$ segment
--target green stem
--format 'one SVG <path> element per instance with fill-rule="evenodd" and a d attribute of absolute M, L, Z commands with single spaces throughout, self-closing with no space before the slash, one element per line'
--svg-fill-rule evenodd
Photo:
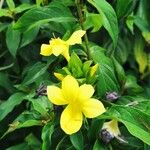
<path fill-rule="evenodd" d="M 76 0 L 76 5 L 79 18 L 79 22 L 82 29 L 83 30 L 84 30 L 83 21 L 84 23 L 84 18 L 82 12 L 82 4 L 80 0 Z M 90 59 L 90 50 L 88 46 L 88 42 L 89 44 L 88 39 L 87 33 L 85 33 L 84 38 L 86 49 L 86 51 L 85 49 L 88 59 Z"/>

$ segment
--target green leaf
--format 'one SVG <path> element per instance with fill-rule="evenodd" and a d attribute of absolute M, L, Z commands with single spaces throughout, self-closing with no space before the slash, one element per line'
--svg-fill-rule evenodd
<path fill-rule="evenodd" d="M 117 119 L 124 124 L 130 133 L 134 136 L 140 139 L 145 143 L 149 145 L 150 145 L 150 116 L 137 109 L 131 107 L 125 106 L 112 106 L 108 111 L 109 116 L 110 116 Z"/>
<path fill-rule="evenodd" d="M 91 4 L 95 7 L 96 7 L 96 8 L 100 14 L 102 19 L 102 23 L 104 27 L 108 32 L 112 39 L 114 44 L 114 46 L 115 48 L 118 40 L 118 26 L 117 17 L 115 12 L 111 5 L 106 1 L 104 0 L 89 0 L 87 1 Z"/>
<path fill-rule="evenodd" d="M 13 10 L 15 7 L 15 2 L 14 4 L 13 0 L 6 0 L 8 6 L 10 10 Z"/>
<path fill-rule="evenodd" d="M 20 18 L 19 19 L 14 26 L 15 29 L 19 29 L 23 30 L 30 29 L 36 26 L 44 25 L 46 23 L 51 22 L 55 22 L 59 23 L 64 22 L 71 22 L 75 21 L 75 20 L 71 14 L 68 8 L 63 5 L 62 5 L 59 3 L 52 3 L 48 6 L 44 7 L 40 7 L 34 8 L 23 14 L 24 15 Z"/>
<path fill-rule="evenodd" d="M 6 33 L 6 40 L 7 46 L 9 51 L 12 55 L 13 56 L 15 57 L 17 52 L 18 46 L 19 48 L 20 38 L 20 32 L 18 30 L 14 30 L 11 24 L 10 27 L 9 25 Z"/>
<path fill-rule="evenodd" d="M 114 68 L 114 67 L 110 58 L 104 55 L 104 49 L 101 48 L 97 46 L 92 46 L 90 50 L 91 50 L 91 57 L 94 61 L 94 62 L 99 64 L 98 70 L 97 72 L 98 76 L 97 81 L 98 79 L 97 85 L 97 89 L 99 97 L 100 96 L 104 96 L 106 93 L 107 92 L 112 91 L 116 91 L 117 93 L 118 89 L 119 89 L 117 80 L 115 75 Z"/>
<path fill-rule="evenodd" d="M 16 106 L 20 104 L 24 99 L 25 95 L 22 93 L 16 93 L 12 95 L 7 101 L 3 102 L 0 106 L 0 121 L 6 117 L 14 108 Z"/>
<path fill-rule="evenodd" d="M 69 70 L 71 70 L 74 76 L 77 77 L 77 78 L 82 76 L 83 75 L 82 68 L 82 62 L 79 57 L 78 57 L 76 53 L 73 52 L 71 55 L 71 56 L 70 60 L 68 64 Z"/>
<path fill-rule="evenodd" d="M 42 146 L 42 150 L 45 150 L 50 149 L 51 143 L 52 145 L 51 141 L 52 135 L 54 131 L 54 126 L 53 122 L 50 122 L 44 126 L 42 130 L 42 136 L 41 134 L 42 138 L 42 142 L 43 140 Z"/>
<path fill-rule="evenodd" d="M 71 142 L 76 149 L 79 150 L 83 150 L 84 146 L 83 136 L 81 131 L 78 132 L 74 134 L 70 135 L 70 138 Z"/>

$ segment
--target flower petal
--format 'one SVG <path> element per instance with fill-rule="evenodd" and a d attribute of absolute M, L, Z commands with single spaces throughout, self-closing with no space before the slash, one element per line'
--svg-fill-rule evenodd
<path fill-rule="evenodd" d="M 55 86 L 48 86 L 47 89 L 47 94 L 50 101 L 54 104 L 59 105 L 63 105 L 68 104 L 68 101 L 65 99 L 64 98 L 62 92 L 63 91 L 59 88 Z"/>
<path fill-rule="evenodd" d="M 78 30 L 77 32 L 76 30 L 66 42 L 69 44 L 67 45 L 81 44 L 82 42 L 81 37 L 87 32 L 83 30 Z"/>
<path fill-rule="evenodd" d="M 62 54 L 66 59 L 69 63 L 70 58 L 69 51 L 69 47 L 68 50 L 64 50 L 62 53 Z"/>
<path fill-rule="evenodd" d="M 80 86 L 79 89 L 79 98 L 82 99 L 90 99 L 88 98 L 92 97 L 93 93 L 94 93 L 94 89 L 91 85 L 85 84 L 84 84 Z"/>
<path fill-rule="evenodd" d="M 79 90 L 79 86 L 77 80 L 73 77 L 71 75 L 67 75 L 62 81 L 62 91 L 65 98 L 66 99 L 70 102 L 74 102 L 74 99 L 75 101 L 78 95 Z"/>
<path fill-rule="evenodd" d="M 99 100 L 91 98 L 91 99 L 88 100 L 84 102 L 84 103 L 82 107 L 82 111 L 84 115 L 88 118 L 93 118 L 98 116 L 105 112 L 105 109 L 103 105 Z"/>
<path fill-rule="evenodd" d="M 71 106 L 73 105 L 68 105 L 62 113 L 61 116 L 60 123 L 61 127 L 65 133 L 70 134 L 72 134 L 76 132 L 81 128 L 82 124 L 83 116 L 81 112 L 82 111 L 77 110 L 79 109 L 75 109 Z"/>
<path fill-rule="evenodd" d="M 48 44 L 43 44 L 42 43 L 41 48 L 40 54 L 44 56 L 50 56 L 52 54 L 52 50 L 50 45 Z"/>
<path fill-rule="evenodd" d="M 52 52 L 55 56 L 59 56 L 63 51 L 69 50 L 69 45 L 64 41 L 59 38 L 55 39 L 51 39 L 50 41 L 50 44 L 52 48 Z"/>

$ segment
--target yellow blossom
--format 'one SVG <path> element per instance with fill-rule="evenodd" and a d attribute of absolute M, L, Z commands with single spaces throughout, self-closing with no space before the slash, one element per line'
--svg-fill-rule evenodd
<path fill-rule="evenodd" d="M 70 45 L 81 44 L 82 42 L 81 38 L 85 33 L 86 32 L 82 30 L 79 30 L 75 31 L 67 41 L 65 41 L 59 38 L 52 38 L 49 43 L 51 44 L 42 44 L 40 54 L 46 56 L 50 56 L 52 54 L 56 56 L 59 56 L 60 54 L 64 56 L 68 62 L 70 60 L 69 51 L 69 47 Z"/>
<path fill-rule="evenodd" d="M 60 122 L 61 127 L 65 133 L 70 134 L 72 134 L 76 132 L 81 128 L 83 119 L 83 115 L 88 118 L 93 118 L 98 116 L 105 112 L 105 109 L 103 105 L 99 100 L 92 98 L 91 98 L 94 92 L 94 88 L 90 85 L 86 84 L 84 84 L 80 86 L 79 85 L 76 79 L 70 75 L 67 75 L 62 81 L 62 86 L 63 87 L 59 88 L 55 86 L 48 86 L 47 89 L 47 94 L 49 99 L 53 104 L 58 105 L 67 105 L 61 115 Z"/>
<path fill-rule="evenodd" d="M 106 129 L 112 136 L 113 137 L 119 137 L 117 136 L 121 135 L 120 131 L 118 127 L 118 121 L 114 119 L 108 122 L 105 122 L 102 128 L 102 129 Z"/>

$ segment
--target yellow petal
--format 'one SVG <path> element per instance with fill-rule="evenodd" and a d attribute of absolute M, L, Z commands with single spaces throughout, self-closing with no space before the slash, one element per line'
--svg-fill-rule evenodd
<path fill-rule="evenodd" d="M 55 86 L 48 86 L 47 89 L 47 94 L 50 101 L 54 104 L 59 105 L 63 105 L 68 104 L 68 101 L 65 99 L 64 98 L 62 92 L 63 91 L 59 88 Z"/>
<path fill-rule="evenodd" d="M 50 45 L 48 44 L 43 44 L 42 43 L 41 48 L 40 54 L 44 56 L 50 56 L 52 54 L 52 50 Z"/>
<path fill-rule="evenodd" d="M 78 111 L 80 110 L 74 108 L 70 105 L 68 105 L 62 113 L 61 116 L 60 123 L 61 127 L 66 134 L 72 134 L 76 132 L 81 128 L 82 124 L 83 116 L 81 112 L 82 111 Z"/>
<path fill-rule="evenodd" d="M 89 99 L 91 96 L 92 98 L 92 96 L 94 93 L 94 89 L 91 85 L 85 84 L 84 84 L 80 86 L 79 91 L 79 98 L 82 99 Z"/>
<path fill-rule="evenodd" d="M 68 75 L 63 79 L 62 84 L 62 91 L 65 98 L 66 99 L 71 103 L 74 102 L 75 99 L 77 98 L 79 90 L 79 86 L 77 80 L 73 77 L 70 75 Z"/>
<path fill-rule="evenodd" d="M 68 50 L 64 50 L 62 53 L 62 54 L 66 59 L 69 63 L 70 58 L 69 51 L 69 47 Z"/>
<path fill-rule="evenodd" d="M 83 30 L 78 30 L 77 32 L 76 30 L 66 42 L 69 44 L 67 45 L 81 44 L 82 42 L 81 37 L 87 32 Z"/>
<path fill-rule="evenodd" d="M 102 128 L 103 129 L 107 129 L 108 132 L 112 135 L 116 137 L 121 134 L 119 129 L 118 126 L 118 121 L 114 119 L 108 122 L 105 122 Z"/>
<path fill-rule="evenodd" d="M 54 72 L 54 76 L 58 79 L 62 81 L 64 78 L 64 76 L 62 74 Z"/>
<path fill-rule="evenodd" d="M 91 99 L 88 100 L 84 102 L 84 103 L 82 107 L 82 111 L 84 115 L 88 118 L 93 118 L 98 116 L 105 112 L 105 109 L 103 105 L 99 100 L 91 98 Z"/>
<path fill-rule="evenodd" d="M 52 52 L 55 56 L 59 56 L 63 51 L 69 50 L 69 47 L 66 42 L 62 40 L 59 38 L 55 39 L 50 40 L 50 45 L 52 48 Z"/>

